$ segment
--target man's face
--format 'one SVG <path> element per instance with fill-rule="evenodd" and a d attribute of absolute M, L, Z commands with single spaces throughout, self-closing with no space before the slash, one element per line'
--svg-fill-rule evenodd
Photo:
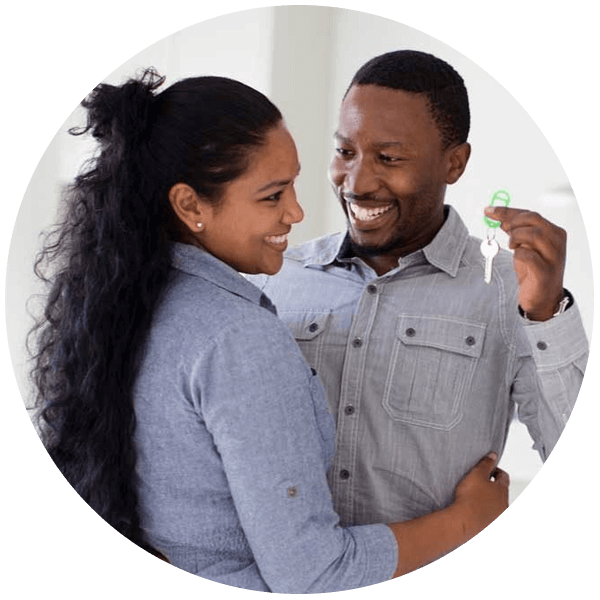
<path fill-rule="evenodd" d="M 367 256 L 390 254 L 399 257 L 419 249 L 431 241 L 444 222 L 443 209 L 445 189 L 452 162 L 443 147 L 439 130 L 432 118 L 426 99 L 423 95 L 371 85 L 352 86 L 342 103 L 338 128 L 335 134 L 335 153 L 330 165 L 329 178 L 348 220 L 348 229 L 357 254 Z"/>

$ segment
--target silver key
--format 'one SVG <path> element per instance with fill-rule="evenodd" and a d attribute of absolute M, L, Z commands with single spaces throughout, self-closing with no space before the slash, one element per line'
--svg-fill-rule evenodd
<path fill-rule="evenodd" d="M 485 260 L 484 280 L 486 284 L 490 284 L 492 277 L 492 266 L 493 258 L 499 253 L 499 243 L 493 238 L 488 237 L 488 238 L 483 240 L 480 247 L 481 252 Z"/>

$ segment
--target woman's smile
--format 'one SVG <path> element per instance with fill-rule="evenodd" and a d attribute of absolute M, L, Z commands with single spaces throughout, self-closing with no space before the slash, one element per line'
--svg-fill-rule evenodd
<path fill-rule="evenodd" d="M 265 241 L 267 242 L 279 250 L 282 248 L 281 252 L 288 248 L 287 247 L 288 233 L 278 235 L 265 237 Z"/>

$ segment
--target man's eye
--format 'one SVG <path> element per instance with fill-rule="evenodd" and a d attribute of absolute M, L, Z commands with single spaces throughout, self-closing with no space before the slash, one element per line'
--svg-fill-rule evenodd
<path fill-rule="evenodd" d="M 387 155 L 385 154 L 380 154 L 380 159 L 384 162 L 390 163 L 399 162 L 403 160 L 404 159 L 394 156 Z"/>
<path fill-rule="evenodd" d="M 350 150 L 343 148 L 338 148 L 340 147 L 336 148 L 336 153 L 343 157 L 350 157 L 354 155 L 354 153 Z"/>

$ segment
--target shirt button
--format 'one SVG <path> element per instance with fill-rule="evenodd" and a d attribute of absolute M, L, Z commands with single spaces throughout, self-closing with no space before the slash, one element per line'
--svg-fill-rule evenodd
<path fill-rule="evenodd" d="M 476 341 L 476 339 L 472 336 L 468 336 L 465 340 L 465 341 L 468 346 L 472 346 L 475 345 Z"/>
<path fill-rule="evenodd" d="M 409 337 L 414 337 L 416 334 L 416 332 L 414 328 L 407 328 L 405 332 L 405 334 Z"/>
<path fill-rule="evenodd" d="M 355 413 L 355 409 L 354 406 L 350 405 L 347 405 L 344 410 L 345 414 L 347 415 L 351 415 Z"/>
<path fill-rule="evenodd" d="M 344 480 L 345 480 L 349 479 L 350 475 L 349 471 L 345 469 L 342 469 L 340 472 L 340 478 Z"/>
<path fill-rule="evenodd" d="M 371 284 L 367 286 L 367 291 L 371 294 L 375 294 L 377 291 L 377 286 L 373 284 Z"/>
<path fill-rule="evenodd" d="M 352 342 L 353 347 L 357 348 L 361 347 L 363 343 L 362 339 L 358 338 L 355 338 Z"/>
<path fill-rule="evenodd" d="M 308 328 L 310 332 L 314 332 L 318 330 L 319 326 L 317 323 L 314 322 L 310 324 Z"/>
<path fill-rule="evenodd" d="M 311 368 L 311 372 L 313 376 L 316 376 L 317 374 L 316 368 L 315 370 L 312 366 Z"/>
<path fill-rule="evenodd" d="M 547 349 L 547 345 L 545 342 L 541 341 L 537 343 L 537 348 L 542 351 Z"/>
<path fill-rule="evenodd" d="M 287 490 L 287 494 L 289 498 L 293 498 L 297 497 L 298 493 L 297 487 L 295 486 L 290 486 Z"/>

